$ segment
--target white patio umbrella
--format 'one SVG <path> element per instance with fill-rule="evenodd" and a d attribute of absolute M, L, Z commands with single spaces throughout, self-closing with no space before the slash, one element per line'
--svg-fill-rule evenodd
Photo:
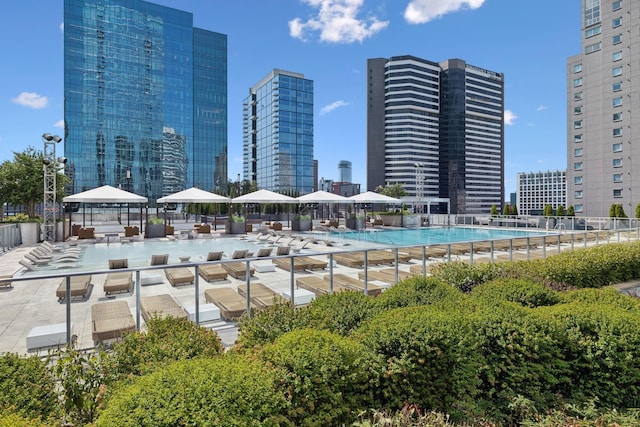
<path fill-rule="evenodd" d="M 296 198 L 299 202 L 304 203 L 349 203 L 350 201 L 348 198 L 337 194 L 331 193 L 324 191 L 320 190 L 315 192 L 304 195 Z"/>
<path fill-rule="evenodd" d="M 257 191 L 233 198 L 231 201 L 233 203 L 295 203 L 298 201 L 296 199 L 282 194 L 263 189 Z"/>
<path fill-rule="evenodd" d="M 399 203 L 402 201 L 396 198 L 390 197 L 379 193 L 368 191 L 367 192 L 348 197 L 348 199 L 354 202 L 359 203 Z"/>
<path fill-rule="evenodd" d="M 231 201 L 230 198 L 193 187 L 158 199 L 157 202 L 162 203 L 227 203 Z"/>

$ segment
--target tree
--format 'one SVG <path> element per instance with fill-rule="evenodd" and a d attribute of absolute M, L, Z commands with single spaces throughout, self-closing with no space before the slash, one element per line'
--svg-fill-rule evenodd
<path fill-rule="evenodd" d="M 503 215 L 506 216 L 511 215 L 511 205 L 509 204 L 505 204 L 503 208 Z"/>
<path fill-rule="evenodd" d="M 573 205 L 569 205 L 569 206 L 567 210 L 567 216 L 572 217 L 576 216 L 575 215 L 575 209 Z"/>
<path fill-rule="evenodd" d="M 23 205 L 28 216 L 32 218 L 36 216 L 36 204 L 44 201 L 44 182 L 43 159 L 42 152 L 36 151 L 33 147 L 29 147 L 20 153 L 14 152 L 14 161 L 4 161 L 0 167 L 0 201 L 9 203 L 16 206 Z M 61 201 L 64 196 L 64 187 L 69 178 L 59 172 L 56 178 L 56 198 Z"/>
<path fill-rule="evenodd" d="M 518 214 L 518 210 L 516 205 L 512 205 L 511 207 L 511 211 L 512 215 L 517 216 Z"/>
<path fill-rule="evenodd" d="M 635 211 L 635 216 L 636 218 L 640 218 L 640 204 L 639 202 L 636 206 Z"/>
<path fill-rule="evenodd" d="M 376 188 L 376 192 L 380 193 L 387 196 L 395 198 L 400 198 L 409 194 L 404 188 L 403 184 L 397 183 L 396 184 L 392 184 L 385 187 L 379 186 Z"/>
<path fill-rule="evenodd" d="M 554 215 L 554 210 L 552 206 L 553 205 L 548 204 L 544 206 L 543 215 L 544 216 L 549 217 Z"/>
<path fill-rule="evenodd" d="M 491 206 L 490 211 L 490 215 L 493 216 L 497 216 L 498 214 L 498 210 L 496 205 L 495 204 Z"/>
<path fill-rule="evenodd" d="M 626 218 L 628 217 L 625 212 L 622 204 L 617 204 L 615 208 L 616 217 L 619 218 Z"/>
<path fill-rule="evenodd" d="M 556 210 L 556 216 L 561 217 L 565 216 L 566 214 L 565 208 L 563 205 L 559 205 Z"/>
<path fill-rule="evenodd" d="M 609 213 L 609 217 L 614 218 L 616 217 L 616 204 L 611 204 L 610 206 Z"/>

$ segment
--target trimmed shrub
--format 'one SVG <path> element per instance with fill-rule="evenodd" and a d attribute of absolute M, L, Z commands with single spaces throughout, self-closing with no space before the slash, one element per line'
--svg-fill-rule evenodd
<path fill-rule="evenodd" d="M 453 417 L 458 418 L 474 409 L 480 383 L 477 374 L 482 364 L 480 351 L 481 339 L 474 333 L 468 320 L 468 314 L 463 311 L 442 310 L 427 306 L 395 309 L 381 314 L 362 325 L 353 335 L 367 348 L 381 357 L 380 376 L 380 387 L 376 389 L 376 397 L 383 407 L 398 411 L 407 401 L 427 410 L 435 410 L 450 413 Z"/>
<path fill-rule="evenodd" d="M 541 410 L 545 410 L 555 405 L 560 396 L 558 392 L 563 391 L 569 381 L 568 367 L 562 349 L 565 345 L 564 331 L 559 324 L 537 314 L 536 310 L 525 308 L 503 301 L 497 300 L 492 303 L 490 299 L 486 298 L 487 304 L 472 316 L 472 329 L 482 343 L 480 351 L 484 361 L 479 373 L 481 380 L 479 405 L 483 413 L 494 419 L 512 425 L 519 420 L 520 413 L 514 413 L 510 406 L 513 399 L 520 396 L 530 400 L 535 407 Z"/>
<path fill-rule="evenodd" d="M 277 339 L 274 344 L 265 346 L 260 355 L 262 359 L 286 372 L 284 386 L 293 407 L 290 418 L 296 425 L 316 426 L 339 425 L 353 422 L 361 410 L 371 407 L 372 401 L 372 388 L 369 384 L 368 367 L 371 361 L 366 359 L 367 350 L 353 340 L 329 332 L 309 329 L 301 329 L 286 334 Z"/>
<path fill-rule="evenodd" d="M 640 350 L 640 316 L 635 312 L 621 310 L 615 305 L 602 302 L 586 302 L 574 301 L 568 304 L 563 304 L 538 309 L 557 322 L 565 337 L 565 344 L 561 349 L 564 353 L 563 358 L 569 362 L 568 368 L 571 373 L 571 387 L 567 387 L 563 394 L 567 396 L 574 402 L 584 402 L 596 398 L 603 407 L 616 408 L 625 408 L 638 407 L 640 403 Z"/>
<path fill-rule="evenodd" d="M 354 291 L 342 291 L 329 295 L 323 295 L 314 299 L 310 305 L 300 310 L 299 315 L 299 326 L 317 329 L 324 329 L 342 335 L 348 335 L 364 321 L 368 319 L 375 314 L 375 307 L 374 298 L 367 296 L 362 292 Z"/>
<path fill-rule="evenodd" d="M 596 305 L 606 305 L 614 307 L 615 309 L 625 311 L 636 315 L 640 315 L 640 299 L 627 296 L 612 287 L 606 287 L 597 289 L 591 288 L 581 289 L 559 294 L 563 303 L 586 303 Z"/>
<path fill-rule="evenodd" d="M 154 427 L 188 425 L 216 425 L 233 427 L 256 426 L 287 426 L 292 425 L 282 414 L 287 413 L 289 406 L 283 392 L 278 389 L 283 374 L 276 369 L 265 369 L 262 363 L 240 356 L 230 357 L 226 356 L 213 359 L 205 358 L 175 362 L 145 376 L 134 379 L 132 384 L 118 390 L 95 422 L 96 427 L 109 426 L 119 427 L 128 426 L 145 426 Z"/>
<path fill-rule="evenodd" d="M 561 294 L 541 284 L 525 279 L 497 279 L 490 282 L 482 284 L 474 288 L 472 295 L 476 298 L 482 299 L 490 304 L 495 301 L 506 301 L 516 303 L 525 307 L 534 307 L 552 305 L 556 304 L 562 301 Z"/>
<path fill-rule="evenodd" d="M 58 416 L 60 408 L 56 392 L 55 382 L 47 368 L 46 363 L 36 356 L 24 357 L 10 352 L 0 356 L 0 409 L 10 411 L 27 418 L 37 418 L 48 419 Z"/>
<path fill-rule="evenodd" d="M 239 336 L 233 350 L 249 349 L 253 347 L 271 343 L 281 335 L 294 329 L 297 321 L 297 311 L 290 302 L 276 302 L 275 304 L 262 310 L 252 313 L 251 317 L 243 316 L 239 319 L 238 326 Z"/>
<path fill-rule="evenodd" d="M 127 334 L 123 341 L 115 343 L 112 355 L 113 373 L 124 375 L 130 374 L 142 375 L 178 360 L 185 360 L 200 356 L 212 357 L 222 353 L 223 349 L 221 342 L 216 332 L 200 326 L 188 320 L 171 317 L 162 318 L 156 317 L 146 322 L 146 331 Z"/>
<path fill-rule="evenodd" d="M 460 261 L 453 261 L 449 262 L 436 264 L 431 271 L 432 276 L 443 281 L 465 293 L 471 292 L 474 287 L 500 276 L 503 264 L 488 263 L 474 264 L 470 264 Z"/>
<path fill-rule="evenodd" d="M 415 277 L 410 279 L 406 279 L 391 287 L 377 297 L 374 301 L 375 305 L 382 311 L 403 307 L 426 305 L 453 305 L 465 303 L 467 299 L 465 295 L 443 281 L 439 279 L 428 277 Z"/>
<path fill-rule="evenodd" d="M 32 419 L 21 416 L 17 414 L 4 411 L 0 411 L 0 427 L 40 427 L 55 426 L 60 424 L 52 422 L 44 424 L 41 420 L 37 419 Z"/>

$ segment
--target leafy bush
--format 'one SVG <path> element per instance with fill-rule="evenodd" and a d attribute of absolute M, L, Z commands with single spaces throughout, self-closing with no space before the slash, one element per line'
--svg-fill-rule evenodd
<path fill-rule="evenodd" d="M 429 277 L 414 277 L 414 278 L 403 280 L 396 285 L 388 289 L 377 297 L 374 301 L 375 306 L 384 311 L 402 307 L 437 304 L 438 305 L 449 304 L 454 305 L 466 303 L 466 296 L 440 279 Z"/>
<path fill-rule="evenodd" d="M 370 407 L 372 402 L 368 371 L 369 361 L 365 359 L 366 351 L 361 345 L 347 338 L 325 331 L 318 331 L 310 329 L 301 329 L 286 334 L 278 338 L 275 343 L 265 346 L 260 355 L 262 359 L 286 372 L 284 387 L 293 406 L 290 418 L 296 425 L 314 425 L 318 426 L 337 425 L 353 422 L 361 409 Z"/>
<path fill-rule="evenodd" d="M 487 263 L 475 264 L 470 264 L 460 261 L 450 261 L 452 262 L 440 263 L 434 266 L 431 271 L 431 275 L 464 292 L 470 292 L 476 286 L 500 276 L 502 268 L 502 264 Z"/>
<path fill-rule="evenodd" d="M 308 306 L 300 310 L 299 315 L 299 327 L 312 327 L 316 329 L 325 329 L 329 331 L 343 335 L 348 335 L 364 321 L 372 316 L 375 312 L 375 306 L 374 299 L 365 295 L 361 292 L 355 291 L 342 291 L 329 295 L 329 294 L 318 297 Z"/>
<path fill-rule="evenodd" d="M 380 387 L 375 390 L 377 399 L 390 409 L 395 410 L 402 408 L 406 401 L 426 409 L 450 412 L 453 417 L 460 417 L 474 408 L 480 383 L 477 374 L 482 364 L 480 351 L 481 339 L 474 333 L 468 320 L 468 313 L 437 309 L 429 306 L 402 308 L 385 312 L 365 323 L 354 335 L 364 346 L 380 356 Z"/>
<path fill-rule="evenodd" d="M 186 319 L 178 319 L 171 317 L 161 318 L 155 317 L 146 322 L 146 331 L 127 334 L 123 341 L 115 343 L 112 355 L 113 372 L 122 375 L 142 375 L 175 361 L 189 359 L 200 356 L 212 357 L 221 354 L 223 349 L 220 339 L 216 332 L 200 326 Z"/>
<path fill-rule="evenodd" d="M 253 313 L 251 317 L 243 316 L 239 319 L 238 326 L 239 336 L 234 349 L 238 350 L 263 345 L 272 342 L 281 335 L 294 329 L 297 322 L 297 309 L 289 302 L 277 302 L 271 306 Z"/>
<path fill-rule="evenodd" d="M 33 419 L 29 418 L 13 413 L 5 411 L 0 411 L 0 427 L 43 427 L 60 425 L 52 421 L 47 423 L 42 422 L 40 419 Z"/>
<path fill-rule="evenodd" d="M 18 213 L 13 216 L 8 216 L 4 218 L 3 218 L 2 222 L 9 223 L 16 223 L 37 222 L 42 222 L 42 219 L 39 217 L 30 217 L 26 214 L 22 213 Z"/>
<path fill-rule="evenodd" d="M 164 224 L 164 220 L 161 218 L 153 217 L 148 219 L 148 224 L 153 225 L 159 225 Z"/>
<path fill-rule="evenodd" d="M 23 417 L 48 419 L 59 415 L 59 407 L 54 380 L 47 368 L 46 363 L 36 356 L 24 357 L 10 352 L 0 356 L 0 409 L 9 410 Z"/>
<path fill-rule="evenodd" d="M 240 356 L 225 356 L 212 359 L 204 358 L 175 362 L 148 375 L 134 379 L 132 384 L 117 390 L 105 409 L 96 420 L 95 426 L 100 427 L 146 426 L 153 427 L 188 425 L 208 426 L 215 425 L 234 427 L 257 426 L 285 426 L 292 425 L 282 414 L 288 413 L 289 405 L 284 394 L 279 388 L 283 373 L 275 369 L 265 369 L 262 363 Z"/>
<path fill-rule="evenodd" d="M 559 293 L 541 284 L 525 279 L 498 279 L 482 284 L 474 288 L 472 295 L 477 298 L 483 299 L 490 303 L 493 301 L 507 301 L 516 303 L 526 307 L 534 307 L 552 305 L 559 303 L 562 297 Z"/>

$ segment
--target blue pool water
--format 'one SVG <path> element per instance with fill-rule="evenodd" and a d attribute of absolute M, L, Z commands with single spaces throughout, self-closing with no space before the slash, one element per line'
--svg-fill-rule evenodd
<path fill-rule="evenodd" d="M 366 243 L 379 245 L 394 246 L 430 245 L 475 241 L 493 240 L 540 236 L 547 233 L 542 231 L 486 228 L 460 227 L 430 227 L 428 228 L 358 231 L 350 231 L 326 233 L 322 238 L 342 242 Z"/>

